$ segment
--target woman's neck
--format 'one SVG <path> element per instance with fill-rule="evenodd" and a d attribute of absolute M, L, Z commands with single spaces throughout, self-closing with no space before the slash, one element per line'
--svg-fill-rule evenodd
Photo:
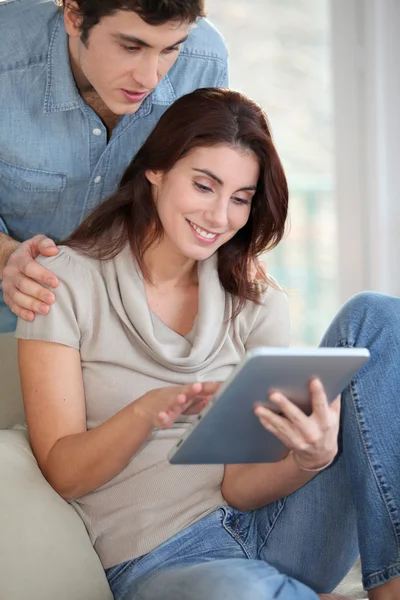
<path fill-rule="evenodd" d="M 170 247 L 167 241 L 162 240 L 161 242 L 152 246 L 145 252 L 144 259 L 144 264 L 148 272 L 151 283 L 155 286 L 182 287 L 189 287 L 197 283 L 197 261 L 188 258 L 184 256 Z"/>

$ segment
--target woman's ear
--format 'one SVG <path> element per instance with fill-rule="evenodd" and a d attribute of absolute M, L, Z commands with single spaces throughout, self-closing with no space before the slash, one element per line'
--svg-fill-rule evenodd
<path fill-rule="evenodd" d="M 158 186 L 161 182 L 163 173 L 161 171 L 151 170 L 145 170 L 145 175 L 148 181 L 153 185 Z"/>

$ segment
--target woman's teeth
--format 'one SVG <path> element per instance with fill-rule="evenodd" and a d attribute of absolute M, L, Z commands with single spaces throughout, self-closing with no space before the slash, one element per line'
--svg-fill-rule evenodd
<path fill-rule="evenodd" d="M 211 239 L 216 238 L 218 234 L 209 232 L 205 230 L 202 229 L 190 221 L 191 224 L 193 228 L 199 235 L 205 239 Z"/>

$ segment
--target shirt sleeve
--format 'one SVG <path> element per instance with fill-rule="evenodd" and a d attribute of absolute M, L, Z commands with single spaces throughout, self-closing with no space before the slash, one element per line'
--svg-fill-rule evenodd
<path fill-rule="evenodd" d="M 228 66 L 227 64 L 223 71 L 219 82 L 218 83 L 217 87 L 226 88 L 230 87 L 229 86 L 229 79 L 228 70 Z"/>
<path fill-rule="evenodd" d="M 245 349 L 248 350 L 255 347 L 269 346 L 272 347 L 282 347 L 289 346 L 290 338 L 290 322 L 288 300 L 285 293 L 269 285 L 267 289 L 263 294 L 260 306 L 255 304 L 253 319 L 250 319 L 250 325 L 247 330 L 247 338 L 245 342 Z"/>
<path fill-rule="evenodd" d="M 87 269 L 70 255 L 65 249 L 61 248 L 59 254 L 54 257 L 38 257 L 37 261 L 55 274 L 59 280 L 59 286 L 52 290 L 56 297 L 56 301 L 51 307 L 47 315 L 37 314 L 33 322 L 27 322 L 20 318 L 18 320 L 15 336 L 21 339 L 46 341 L 63 344 L 80 350 L 82 337 L 88 326 L 90 319 L 90 311 L 88 307 L 90 300 L 90 286 Z"/>

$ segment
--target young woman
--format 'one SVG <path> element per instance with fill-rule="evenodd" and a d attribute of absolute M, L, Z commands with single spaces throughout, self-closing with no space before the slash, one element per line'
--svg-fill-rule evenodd
<path fill-rule="evenodd" d="M 53 258 L 39 259 L 61 279 L 56 301 L 49 314 L 18 325 L 22 386 L 32 446 L 42 472 L 57 492 L 73 504 L 83 520 L 104 567 L 116 600 L 223 599 L 313 599 L 317 593 L 332 591 L 353 564 L 360 549 L 365 583 L 371 598 L 394 598 L 398 589 L 400 522 L 398 515 L 400 446 L 398 442 L 400 374 L 396 367 L 400 338 L 399 300 L 368 294 L 356 297 L 345 306 L 326 335 L 324 345 L 369 346 L 372 358 L 344 394 L 338 453 L 339 398 L 329 407 L 320 381 L 309 384 L 314 410 L 308 418 L 279 393 L 272 396 L 286 417 L 280 417 L 262 407 L 255 410 L 262 424 L 286 442 L 288 457 L 276 464 L 213 466 L 171 466 L 166 459 L 169 450 L 217 388 L 250 347 L 266 345 L 279 346 L 289 344 L 288 302 L 276 283 L 259 271 L 251 282 L 247 280 L 259 254 L 276 245 L 283 235 L 289 197 L 285 177 L 263 112 L 250 100 L 234 91 L 203 89 L 183 97 L 168 109 L 126 171 L 117 193 L 92 213 Z"/>

